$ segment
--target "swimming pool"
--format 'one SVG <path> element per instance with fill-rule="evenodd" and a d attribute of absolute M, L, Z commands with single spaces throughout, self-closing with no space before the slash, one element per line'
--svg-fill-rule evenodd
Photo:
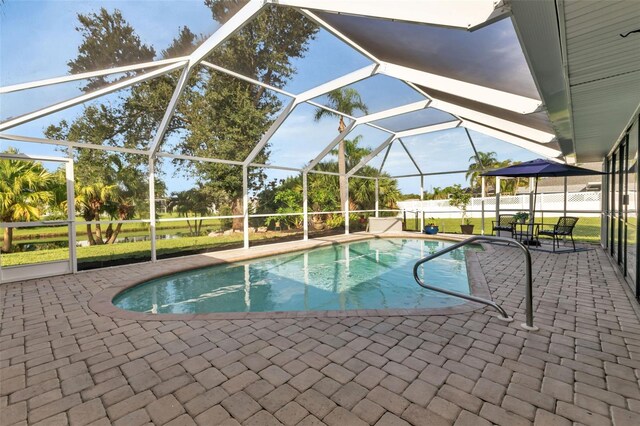
<path fill-rule="evenodd" d="M 112 303 L 121 309 L 138 312 L 179 314 L 184 313 L 299 311 L 445 308 L 461 304 L 465 301 L 418 287 L 412 276 L 412 265 L 422 257 L 452 244 L 448 242 L 418 239 L 390 238 L 348 243 L 230 264 L 218 265 L 169 275 L 137 285 L 117 295 Z M 424 277 L 426 282 L 466 294 L 470 293 L 464 251 L 455 250 L 430 262 Z"/>

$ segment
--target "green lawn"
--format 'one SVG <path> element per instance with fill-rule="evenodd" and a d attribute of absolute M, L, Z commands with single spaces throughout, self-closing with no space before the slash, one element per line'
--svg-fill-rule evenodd
<path fill-rule="evenodd" d="M 150 259 L 150 241 L 145 241 L 137 242 L 121 243 L 77 248 L 78 264 L 108 260 L 129 259 L 133 262 Z M 210 237 L 206 236 L 192 237 L 183 237 L 172 239 L 160 240 L 156 241 L 157 256 L 161 257 L 184 251 L 192 252 L 202 250 L 213 250 L 239 246 L 243 241 L 243 233 L 235 233 L 227 236 Z M 1 258 L 3 266 L 9 266 L 38 263 L 68 259 L 68 248 L 40 250 L 26 252 L 3 254 Z M 277 232 L 250 234 L 250 240 L 255 241 L 287 237 L 292 234 Z"/>
<path fill-rule="evenodd" d="M 600 231 L 601 219 L 598 217 L 581 217 L 578 222 L 574 230 L 574 237 L 575 241 L 595 243 L 600 242 Z M 435 222 L 439 227 L 439 232 L 454 233 L 460 233 L 460 219 L 448 219 L 436 218 Z M 474 225 L 474 234 L 481 234 L 481 225 L 482 219 L 478 218 L 473 218 L 469 221 Z M 418 230 L 419 226 L 419 218 L 417 227 L 414 218 L 407 218 L 406 227 L 407 230 Z M 490 235 L 491 233 L 493 217 L 485 217 L 485 234 Z M 549 224 L 549 228 L 558 221 L 556 217 L 547 217 L 544 221 L 545 225 Z M 425 224 L 428 222 L 425 217 Z"/>
<path fill-rule="evenodd" d="M 161 257 L 183 252 L 191 253 L 201 251 L 217 250 L 240 246 L 243 238 L 242 232 L 215 237 L 201 236 L 196 237 L 190 236 L 186 222 L 167 222 L 158 224 L 157 235 L 173 235 L 179 237 L 175 238 L 157 240 L 157 256 Z M 120 242 L 115 244 L 84 247 L 77 247 L 78 263 L 87 265 L 93 262 L 108 262 L 129 260 L 134 262 L 150 260 L 150 241 Z M 68 248 L 48 248 L 38 250 L 6 254 L 1 255 L 2 266 L 8 266 L 62 260 L 68 259 Z M 66 236 L 55 236 L 55 230 L 49 227 L 42 227 L 36 232 L 32 229 L 15 229 L 16 233 L 23 238 L 16 239 L 15 243 L 27 243 L 44 244 L 52 242 L 66 242 Z M 576 241 L 596 243 L 600 241 L 600 218 L 584 217 L 578 221 L 574 234 Z M 125 224 L 119 237 L 146 236 L 150 233 L 147 224 Z M 251 241 L 255 243 L 264 240 L 284 238 L 292 238 L 296 232 L 270 232 L 250 234 Z M 436 219 L 436 223 L 440 228 L 440 232 L 453 233 L 460 233 L 460 219 Z M 203 230 L 219 230 L 222 226 L 221 220 L 211 219 L 204 222 Z M 418 230 L 419 224 L 412 218 L 407 218 L 406 230 Z M 474 234 L 481 234 L 481 219 L 475 218 L 470 221 L 475 225 Z M 485 218 L 485 233 L 490 234 L 493 217 Z M 82 225 L 78 230 L 78 241 L 87 240 Z M 556 222 L 556 218 L 548 217 L 544 223 L 552 224 Z M 62 231 L 66 231 L 66 227 L 57 227 Z"/>
<path fill-rule="evenodd" d="M 18 228 L 14 229 L 14 239 L 21 242 L 24 240 L 35 240 L 52 239 L 56 237 L 66 237 L 67 233 L 67 226 L 46 226 L 42 227 Z M 163 231 L 172 231 L 176 233 L 188 232 L 187 218 L 183 220 L 168 222 L 161 222 L 156 224 L 156 230 L 159 235 Z M 149 224 L 145 223 L 124 223 L 121 232 L 128 236 L 149 234 Z M 223 226 L 222 220 L 218 219 L 208 219 L 203 221 L 202 229 L 220 230 Z M 78 224 L 76 228 L 76 233 L 78 240 L 86 239 L 86 226 L 83 224 Z M 158 217 L 159 219 L 172 218 L 177 216 L 168 214 Z M 82 217 L 77 217 L 76 221 L 83 221 Z M 103 231 L 109 225 L 102 225 Z"/>

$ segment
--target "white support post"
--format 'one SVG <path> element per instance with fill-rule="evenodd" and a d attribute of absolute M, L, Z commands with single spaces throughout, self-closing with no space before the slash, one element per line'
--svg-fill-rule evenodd
<path fill-rule="evenodd" d="M 500 210 L 500 177 L 496 177 L 495 192 L 496 201 L 495 206 L 495 220 L 497 221 L 499 220 Z"/>
<path fill-rule="evenodd" d="M 68 151 L 69 161 L 65 164 L 66 178 L 67 202 L 67 207 L 68 231 L 69 235 L 68 242 L 69 246 L 70 266 L 72 273 L 78 273 L 77 262 L 76 233 L 75 208 L 75 187 L 74 164 L 73 160 L 74 156 L 73 148 L 69 146 Z"/>
<path fill-rule="evenodd" d="M 485 176 L 482 176 L 481 179 L 481 235 L 485 235 L 485 199 L 484 199 L 486 195 L 485 190 Z"/>
<path fill-rule="evenodd" d="M 307 171 L 302 173 L 303 195 L 303 240 L 306 241 L 308 240 L 309 223 L 308 212 L 308 175 Z"/>
<path fill-rule="evenodd" d="M 379 178 L 376 178 L 375 181 L 375 216 L 376 218 L 379 217 Z"/>
<path fill-rule="evenodd" d="M 243 229 L 243 240 L 244 242 L 243 247 L 248 250 L 249 247 L 249 209 L 248 186 L 248 167 L 243 165 Z"/>
<path fill-rule="evenodd" d="M 346 181 L 345 202 L 343 207 L 344 213 L 345 231 L 345 235 L 349 235 L 350 232 L 349 227 L 349 177 L 347 174 L 346 179 Z"/>
<path fill-rule="evenodd" d="M 421 233 L 424 228 L 424 210 L 423 212 L 424 204 L 423 202 L 424 198 L 424 177 L 422 174 L 420 177 L 420 228 L 419 230 Z"/>
<path fill-rule="evenodd" d="M 155 193 L 155 157 L 150 155 L 149 160 L 148 184 L 149 186 L 149 210 L 150 230 L 151 252 L 151 262 L 157 262 L 156 241 L 156 216 Z"/>
<path fill-rule="evenodd" d="M 564 180 L 564 192 L 563 190 L 564 195 L 563 200 L 563 216 L 567 217 L 568 197 L 568 179 L 565 175 Z"/>

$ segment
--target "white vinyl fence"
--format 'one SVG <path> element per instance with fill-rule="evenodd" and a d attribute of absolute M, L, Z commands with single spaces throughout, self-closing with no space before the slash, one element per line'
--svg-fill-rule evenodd
<path fill-rule="evenodd" d="M 568 215 L 575 215 L 583 217 L 599 217 L 601 213 L 601 191 L 595 192 L 568 192 L 567 197 L 566 210 Z M 449 205 L 449 199 L 443 200 L 432 200 L 426 201 L 414 200 L 402 201 L 398 203 L 400 210 L 411 212 L 423 212 L 427 217 L 442 218 L 461 218 L 461 211 Z M 563 216 L 565 210 L 564 193 L 543 193 L 536 196 L 536 212 L 544 212 L 545 217 Z M 472 198 L 467 210 L 467 217 L 481 218 L 483 209 L 486 218 L 495 216 L 496 208 L 496 196 Z M 530 194 L 510 196 L 501 195 L 499 203 L 500 212 L 508 213 L 522 211 L 529 211 Z"/>

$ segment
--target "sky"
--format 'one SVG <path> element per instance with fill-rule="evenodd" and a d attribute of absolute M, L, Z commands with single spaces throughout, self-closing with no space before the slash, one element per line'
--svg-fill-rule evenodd
<path fill-rule="evenodd" d="M 97 12 L 100 7 L 120 9 L 125 19 L 133 26 L 143 43 L 154 47 L 158 55 L 166 48 L 182 26 L 187 26 L 196 34 L 209 35 L 219 27 L 202 1 L 158 1 L 136 0 L 106 1 L 43 1 L 6 0 L 0 11 L 0 85 L 8 85 L 65 75 L 69 72 L 67 63 L 76 57 L 82 38 L 76 30 L 78 13 Z M 269 163 L 291 167 L 301 167 L 316 156 L 337 134 L 337 118 L 326 118 L 317 123 L 313 119 L 314 107 L 304 104 L 297 107 L 273 137 Z M 323 29 L 310 44 L 306 57 L 294 62 L 297 73 L 284 89 L 296 94 L 368 65 L 370 61 Z M 464 131 L 455 129 L 405 139 L 405 144 L 424 173 L 466 169 L 473 152 Z M 68 83 L 49 87 L 0 95 L 0 120 L 26 113 L 81 94 L 81 83 Z M 417 101 L 424 98 L 402 82 L 382 75 L 378 75 L 351 85 L 360 93 L 370 113 Z M 526 160 L 538 157 L 525 150 L 476 132 L 470 132 L 479 151 L 497 151 L 499 159 Z M 82 113 L 84 106 L 80 105 L 11 129 L 7 133 L 44 138 L 43 129 L 63 119 L 70 120 Z M 404 175 L 418 172 L 399 143 L 393 143 L 383 170 L 393 175 Z M 441 122 L 446 115 L 437 111 L 424 111 L 384 123 L 391 126 L 408 124 L 415 127 Z M 162 168 L 169 192 L 189 189 L 194 183 L 193 179 L 185 178 L 167 161 L 162 161 Z M 366 126 L 357 126 L 347 138 L 361 136 L 361 144 L 374 149 L 387 138 L 387 134 Z M 425 189 L 465 183 L 463 174 L 425 177 Z M 62 155 L 54 146 L 22 143 L 18 145 L 21 152 L 34 155 Z M 400 188 L 404 193 L 418 193 L 419 178 L 398 179 Z M 283 178 L 294 173 L 268 169 L 268 178 Z M 380 166 L 386 151 L 382 151 L 370 164 Z M 17 144 L 0 139 L 0 151 Z M 102 100 L 113 101 L 118 95 L 112 94 Z M 166 143 L 168 150 L 177 140 L 173 140 Z M 320 96 L 316 101 L 323 103 L 326 99 Z"/>

